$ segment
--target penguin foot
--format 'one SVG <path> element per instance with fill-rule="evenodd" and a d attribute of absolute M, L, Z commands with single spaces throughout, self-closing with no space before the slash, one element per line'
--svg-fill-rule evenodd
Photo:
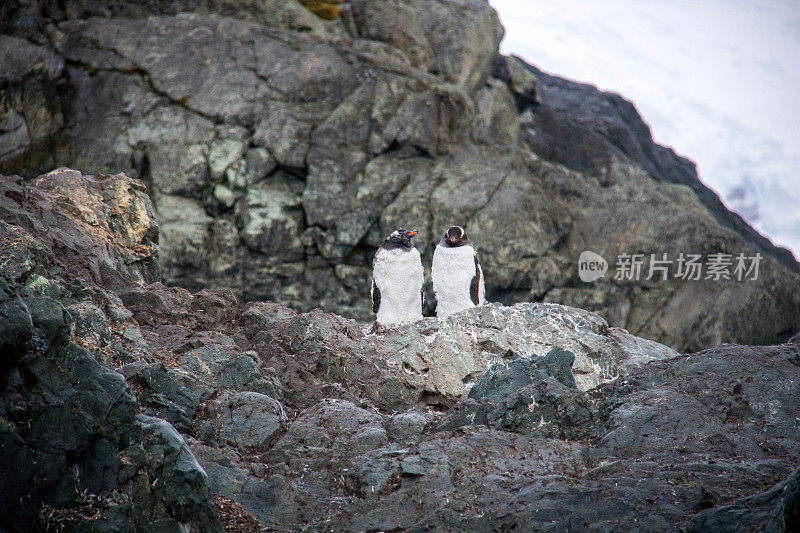
<path fill-rule="evenodd" d="M 390 329 L 376 321 L 366 333 L 366 334 L 370 335 L 371 334 L 383 334 L 389 330 L 387 329 Z"/>

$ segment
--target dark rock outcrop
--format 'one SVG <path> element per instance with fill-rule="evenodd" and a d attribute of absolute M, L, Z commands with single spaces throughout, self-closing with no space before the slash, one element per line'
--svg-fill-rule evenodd
<path fill-rule="evenodd" d="M 153 248 L 159 236 L 141 186 L 123 175 L 90 177 L 65 170 L 31 182 L 2 181 L 0 239 L 5 254 L 0 266 L 0 340 L 3 356 L 0 373 L 0 528 L 219 530 L 222 516 L 227 527 L 260 527 L 278 531 L 315 530 L 602 530 L 791 531 L 797 522 L 800 397 L 800 347 L 794 343 L 764 347 L 729 345 L 685 356 L 610 326 L 594 313 L 554 304 L 487 305 L 439 320 L 429 318 L 402 328 L 371 331 L 368 325 L 319 311 L 301 314 L 275 303 L 240 304 L 230 292 L 206 289 L 196 293 L 148 281 L 158 267 Z M 70 189 L 53 187 L 58 175 Z M 120 216 L 123 205 L 139 216 Z"/>
<path fill-rule="evenodd" d="M 775 507 L 770 517 L 766 530 L 770 532 L 787 532 L 800 528 L 800 470 L 797 470 L 784 484 L 780 499 L 778 503 Z"/>
<path fill-rule="evenodd" d="M 211 531 L 222 529 L 212 503 L 206 474 L 190 454 L 180 434 L 166 421 L 138 415 L 139 405 L 124 377 L 106 365 L 132 357 L 135 348 L 148 351 L 135 323 L 111 289 L 141 283 L 158 270 L 153 252 L 158 236 L 149 200 L 137 183 L 123 176 L 84 178 L 74 171 L 49 174 L 28 185 L 3 180 L 0 184 L 2 262 L 0 266 L 0 456 L 0 527 L 18 531 L 90 527 L 105 530 L 177 529 L 187 527 Z M 85 327 L 85 308 L 94 309 L 94 327 Z M 89 287 L 72 276 L 86 276 Z"/>
<path fill-rule="evenodd" d="M 10 259 L 29 269 L 19 272 L 19 276 L 27 276 L 35 273 L 33 262 L 40 261 L 39 270 L 58 265 L 66 270 L 59 274 L 65 279 L 82 278 L 113 290 L 139 283 L 157 281 L 160 277 L 158 258 L 159 230 L 152 204 L 142 183 L 122 175 L 83 176 L 80 172 L 67 169 L 58 169 L 27 183 L 14 176 L 0 176 L 0 214 L 8 240 L 4 242 L 4 250 Z M 26 240 L 35 240 L 34 258 L 15 257 L 15 246 Z M 22 232 L 16 239 L 12 234 Z"/>
<path fill-rule="evenodd" d="M 760 530 L 771 533 L 783 533 L 797 530 L 800 525 L 798 507 L 798 490 L 800 475 L 799 469 L 789 479 L 762 493 L 739 499 L 729 504 L 698 513 L 691 521 L 687 530 L 692 533 L 699 533 L 705 531 L 749 531 Z M 713 500 L 707 500 L 706 504 L 714 504 Z"/>
<path fill-rule="evenodd" d="M 518 357 L 505 364 L 496 364 L 489 368 L 470 390 L 465 400 L 448 412 L 439 423 L 439 429 L 453 429 L 469 425 L 485 425 L 495 429 L 517 432 L 529 436 L 541 436 L 555 438 L 577 438 L 591 435 L 590 428 L 596 417 L 596 412 L 584 395 L 578 391 L 572 373 L 572 367 L 575 357 L 571 352 L 556 347 L 542 357 Z"/>
<path fill-rule="evenodd" d="M 715 523 L 721 531 L 760 529 L 779 511 L 781 520 L 791 520 L 793 481 L 781 482 L 794 471 L 800 444 L 795 418 L 798 414 L 796 385 L 800 370 L 787 360 L 797 349 L 782 347 L 761 349 L 733 346 L 646 365 L 628 377 L 595 390 L 583 401 L 584 419 L 543 418 L 539 431 L 558 425 L 571 441 L 526 436 L 487 428 L 481 423 L 435 426 L 435 415 L 414 411 L 387 416 L 342 400 L 325 400 L 303 411 L 268 452 L 256 459 L 261 476 L 252 475 L 231 456 L 197 443 L 193 448 L 233 497 L 249 503 L 263 521 L 277 528 L 299 523 L 345 530 L 429 527 L 477 530 L 518 527 L 529 531 L 549 527 L 582 530 L 592 527 L 631 531 L 645 529 L 680 530 L 693 517 L 692 528 Z M 723 521 L 733 508 L 748 510 L 747 521 Z M 781 391 L 774 385 L 778 381 L 796 384 Z M 556 400 L 558 409 L 570 405 Z"/>
<path fill-rule="evenodd" d="M 322 20 L 294 0 L 143 2 L 40 2 L 17 0 L 3 4 L 0 92 L 0 172 L 33 176 L 62 164 L 88 172 L 125 172 L 146 182 L 161 220 L 160 260 L 165 281 L 193 290 L 225 287 L 242 300 L 274 300 L 302 312 L 317 307 L 361 320 L 371 317 L 366 299 L 373 253 L 385 235 L 399 225 L 418 228 L 425 262 L 441 231 L 456 221 L 467 226 L 482 255 L 489 300 L 510 304 L 528 301 L 554 302 L 596 311 L 612 325 L 683 351 L 703 349 L 723 342 L 780 343 L 800 328 L 800 274 L 791 254 L 768 244 L 701 184 L 691 163 L 656 145 L 631 102 L 530 69 L 521 60 L 496 55 L 503 29 L 486 1 L 378 0 L 342 2 L 336 20 Z M 763 254 L 758 279 L 743 281 L 647 277 L 649 260 L 639 280 L 614 279 L 615 267 L 593 285 L 578 280 L 577 257 L 589 248 L 612 262 L 622 253 L 677 259 L 679 254 Z"/>

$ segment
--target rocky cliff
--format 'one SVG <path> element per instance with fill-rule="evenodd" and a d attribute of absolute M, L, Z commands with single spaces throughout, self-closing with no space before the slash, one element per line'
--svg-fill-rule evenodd
<path fill-rule="evenodd" d="M 547 75 L 517 59 L 496 55 L 503 31 L 493 10 L 482 0 L 359 0 L 310 6 L 331 20 L 320 18 L 294 0 L 145 2 L 53 2 L 18 0 L 0 6 L 0 171 L 30 178 L 61 165 L 92 173 L 125 173 L 146 183 L 161 223 L 160 262 L 163 281 L 193 290 L 227 287 L 241 300 L 272 300 L 302 312 L 317 307 L 362 321 L 370 316 L 366 300 L 372 257 L 383 237 L 397 226 L 414 227 L 426 263 L 441 232 L 453 222 L 466 225 L 482 256 L 490 302 L 547 302 L 577 306 L 599 313 L 609 324 L 684 351 L 716 346 L 722 342 L 767 343 L 786 340 L 800 325 L 800 274 L 791 253 L 773 246 L 725 208 L 699 180 L 692 163 L 655 144 L 633 105 L 620 97 Z M 623 254 L 666 255 L 674 260 L 681 254 L 763 254 L 758 280 L 615 279 L 615 258 Z M 577 277 L 577 258 L 584 249 L 597 252 L 613 263 L 605 278 L 586 284 Z"/>
<path fill-rule="evenodd" d="M 800 507 L 800 343 L 755 347 L 729 345 L 685 356 L 613 326 L 592 312 L 551 303 L 491 304 L 456 314 L 443 322 L 431 317 L 402 328 L 373 331 L 370 325 L 318 310 L 302 314 L 271 302 L 240 303 L 231 291 L 206 289 L 194 293 L 159 283 L 158 225 L 143 183 L 121 174 L 91 176 L 63 168 L 31 180 L 0 175 L 0 446 L 0 528 L 9 530 L 106 531 L 233 531 L 526 530 L 795 531 Z"/>

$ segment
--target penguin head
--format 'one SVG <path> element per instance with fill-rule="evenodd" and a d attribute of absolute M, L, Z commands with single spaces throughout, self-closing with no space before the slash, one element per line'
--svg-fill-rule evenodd
<path fill-rule="evenodd" d="M 387 237 L 384 243 L 393 247 L 398 247 L 406 249 L 411 249 L 411 243 L 410 239 L 417 234 L 417 230 L 406 230 L 399 228 Z"/>
<path fill-rule="evenodd" d="M 470 242 L 464 230 L 461 226 L 451 226 L 446 232 L 443 238 L 443 243 L 450 247 L 458 247 L 469 244 Z"/>

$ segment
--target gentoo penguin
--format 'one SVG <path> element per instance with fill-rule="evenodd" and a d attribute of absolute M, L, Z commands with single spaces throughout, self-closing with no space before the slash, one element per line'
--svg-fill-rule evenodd
<path fill-rule="evenodd" d="M 424 281 L 423 269 L 419 252 L 411 244 L 410 239 L 418 232 L 401 229 L 395 231 L 385 239 L 376 253 L 373 264 L 372 298 L 373 312 L 377 314 L 377 322 L 384 326 L 394 326 L 411 323 L 422 319 L 422 288 Z"/>
<path fill-rule="evenodd" d="M 451 226 L 447 231 L 437 246 L 434 252 L 432 266 L 432 282 L 437 301 L 437 317 L 445 318 L 451 314 L 471 307 L 485 304 L 485 288 L 483 274 L 478 260 L 477 253 L 462 227 L 458 226 Z"/>

